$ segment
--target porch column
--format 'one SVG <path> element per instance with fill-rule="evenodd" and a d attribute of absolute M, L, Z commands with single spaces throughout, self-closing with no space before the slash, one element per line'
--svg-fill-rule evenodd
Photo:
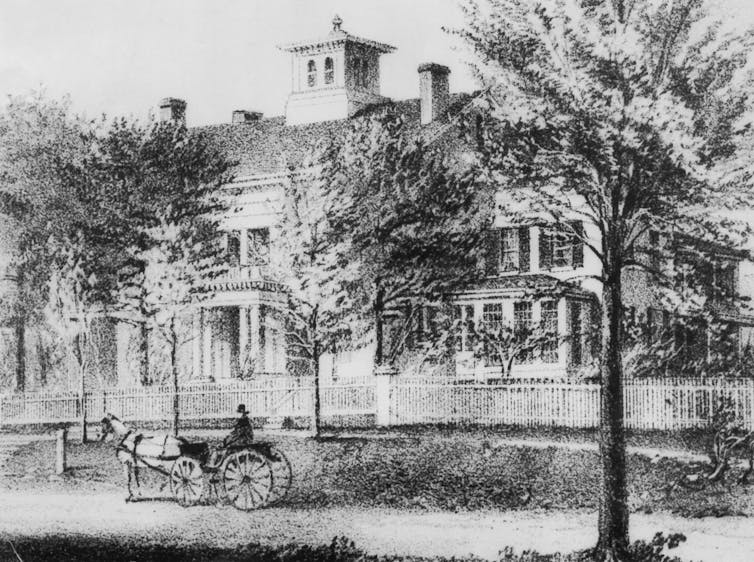
<path fill-rule="evenodd" d="M 203 350 L 204 314 L 204 309 L 200 307 L 193 313 L 192 324 L 192 357 L 193 361 L 192 374 L 192 378 L 202 378 L 203 358 Z"/>
<path fill-rule="evenodd" d="M 212 352 L 212 326 L 207 317 L 209 312 L 202 310 L 201 323 L 202 361 L 202 374 L 204 379 L 210 380 L 214 380 L 212 369 L 213 369 Z"/>
<path fill-rule="evenodd" d="M 247 309 L 248 327 L 247 344 L 248 360 L 254 372 L 259 372 L 264 370 L 263 350 L 261 343 L 261 331 L 263 328 L 261 304 L 252 304 Z"/>
<path fill-rule="evenodd" d="M 242 267 L 248 265 L 248 231 L 244 229 L 239 231 L 240 240 L 239 249 L 240 254 L 239 259 L 239 263 Z"/>
<path fill-rule="evenodd" d="M 246 376 L 250 371 L 250 362 L 251 358 L 249 352 L 249 326 L 250 322 L 249 315 L 249 306 L 239 306 L 239 376 Z"/>

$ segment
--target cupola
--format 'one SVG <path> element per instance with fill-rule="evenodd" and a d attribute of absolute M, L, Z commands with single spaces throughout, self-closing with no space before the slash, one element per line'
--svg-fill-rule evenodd
<path fill-rule="evenodd" d="M 336 15 L 332 22 L 332 29 L 328 35 L 319 39 L 297 42 L 279 48 L 292 54 L 292 87 L 286 106 L 286 124 L 293 125 L 348 118 L 367 105 L 386 102 L 387 98 L 380 96 L 380 56 L 395 50 L 392 46 L 353 36 L 342 29 L 342 19 Z"/>

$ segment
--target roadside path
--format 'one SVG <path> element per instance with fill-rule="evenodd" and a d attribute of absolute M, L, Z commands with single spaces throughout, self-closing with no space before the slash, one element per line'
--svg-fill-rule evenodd
<path fill-rule="evenodd" d="M 562 512 L 513 511 L 507 512 L 416 512 L 381 509 L 342 509 L 300 510 L 273 508 L 247 513 L 224 506 L 200 506 L 184 509 L 169 501 L 148 501 L 126 504 L 122 494 L 101 494 L 85 495 L 1 493 L 0 498 L 0 535 L 12 540 L 16 537 L 43 537 L 50 534 L 61 534 L 116 538 L 122 541 L 147 541 L 164 544 L 188 544 L 196 542 L 226 547 L 254 542 L 265 544 L 303 543 L 327 544 L 336 536 L 346 536 L 355 541 L 356 546 L 373 554 L 460 556 L 471 554 L 493 560 L 504 546 L 511 546 L 517 550 L 534 549 L 542 553 L 567 552 L 588 547 L 596 541 L 596 514 L 582 511 Z M 690 520 L 663 514 L 633 514 L 631 520 L 631 539 L 649 539 L 657 532 L 683 532 L 688 538 L 687 542 L 672 552 L 686 560 L 739 562 L 750 561 L 754 550 L 754 526 L 751 519 L 736 517 Z"/>
<path fill-rule="evenodd" d="M 43 440 L 53 440 L 54 436 L 43 434 L 12 434 L 6 433 L 0 435 L 0 478 L 10 476 L 6 471 L 7 460 L 13 453 L 18 448 L 33 442 Z"/>
<path fill-rule="evenodd" d="M 492 444 L 493 448 L 507 446 L 536 448 L 543 449 L 553 447 L 574 450 L 598 451 L 598 444 L 594 442 L 582 442 L 552 441 L 528 439 L 503 439 L 495 439 Z M 627 446 L 627 454 L 633 454 L 640 455 L 651 458 L 672 458 L 687 462 L 710 462 L 710 456 L 681 450 L 647 447 Z"/>

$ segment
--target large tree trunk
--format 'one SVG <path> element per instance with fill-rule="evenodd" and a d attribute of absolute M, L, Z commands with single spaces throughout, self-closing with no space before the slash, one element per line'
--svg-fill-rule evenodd
<path fill-rule="evenodd" d="M 140 323 L 139 354 L 139 370 L 140 382 L 143 386 L 149 383 L 149 329 L 145 320 Z"/>
<path fill-rule="evenodd" d="M 86 392 L 86 367 L 85 363 L 86 357 L 86 351 L 84 346 L 86 345 L 86 337 L 79 333 L 74 336 L 73 349 L 79 373 L 80 393 L 80 399 L 79 408 L 81 431 L 81 439 L 82 443 L 88 442 L 87 425 Z"/>
<path fill-rule="evenodd" d="M 383 317 L 384 309 L 384 291 L 382 288 L 378 287 L 376 291 L 374 304 L 375 326 L 375 336 L 376 340 L 375 355 L 375 366 L 378 367 L 382 365 L 384 358 L 384 321 Z"/>
<path fill-rule="evenodd" d="M 25 390 L 26 373 L 26 317 L 23 312 L 19 312 L 16 316 L 15 333 L 15 369 L 16 387 L 17 391 L 22 392 Z"/>
<path fill-rule="evenodd" d="M 315 342 L 312 349 L 313 349 L 312 355 L 314 376 L 314 416 L 313 431 L 315 437 L 319 437 L 321 430 L 321 400 L 320 377 L 320 353 L 319 344 Z"/>
<path fill-rule="evenodd" d="M 616 268 L 617 272 L 608 274 L 603 287 L 603 315 L 601 361 L 600 451 L 602 468 L 602 478 L 599 507 L 599 538 L 597 546 L 598 559 L 609 561 L 627 560 L 628 536 L 628 516 L 623 391 L 621 352 L 622 298 L 621 291 L 620 268 Z"/>
<path fill-rule="evenodd" d="M 179 380 L 177 362 L 177 340 L 175 324 L 175 316 L 171 317 L 169 328 L 170 332 L 170 360 L 172 377 L 173 393 L 173 424 L 172 422 L 173 433 L 177 438 L 179 429 L 180 400 L 179 395 Z"/>

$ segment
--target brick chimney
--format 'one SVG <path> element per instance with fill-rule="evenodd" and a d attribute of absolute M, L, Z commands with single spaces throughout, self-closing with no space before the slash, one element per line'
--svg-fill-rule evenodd
<path fill-rule="evenodd" d="M 185 124 L 186 101 L 176 98 L 163 98 L 159 104 L 159 121 L 172 121 L 179 124 Z"/>
<path fill-rule="evenodd" d="M 442 117 L 448 109 L 449 103 L 449 82 L 448 77 L 450 70 L 448 67 L 434 63 L 426 63 L 419 66 L 418 70 L 420 81 L 420 93 L 421 123 L 422 125 L 430 123 Z"/>
<path fill-rule="evenodd" d="M 232 113 L 232 124 L 243 124 L 255 122 L 259 121 L 263 118 L 263 113 L 254 111 L 242 110 L 234 110 Z"/>

